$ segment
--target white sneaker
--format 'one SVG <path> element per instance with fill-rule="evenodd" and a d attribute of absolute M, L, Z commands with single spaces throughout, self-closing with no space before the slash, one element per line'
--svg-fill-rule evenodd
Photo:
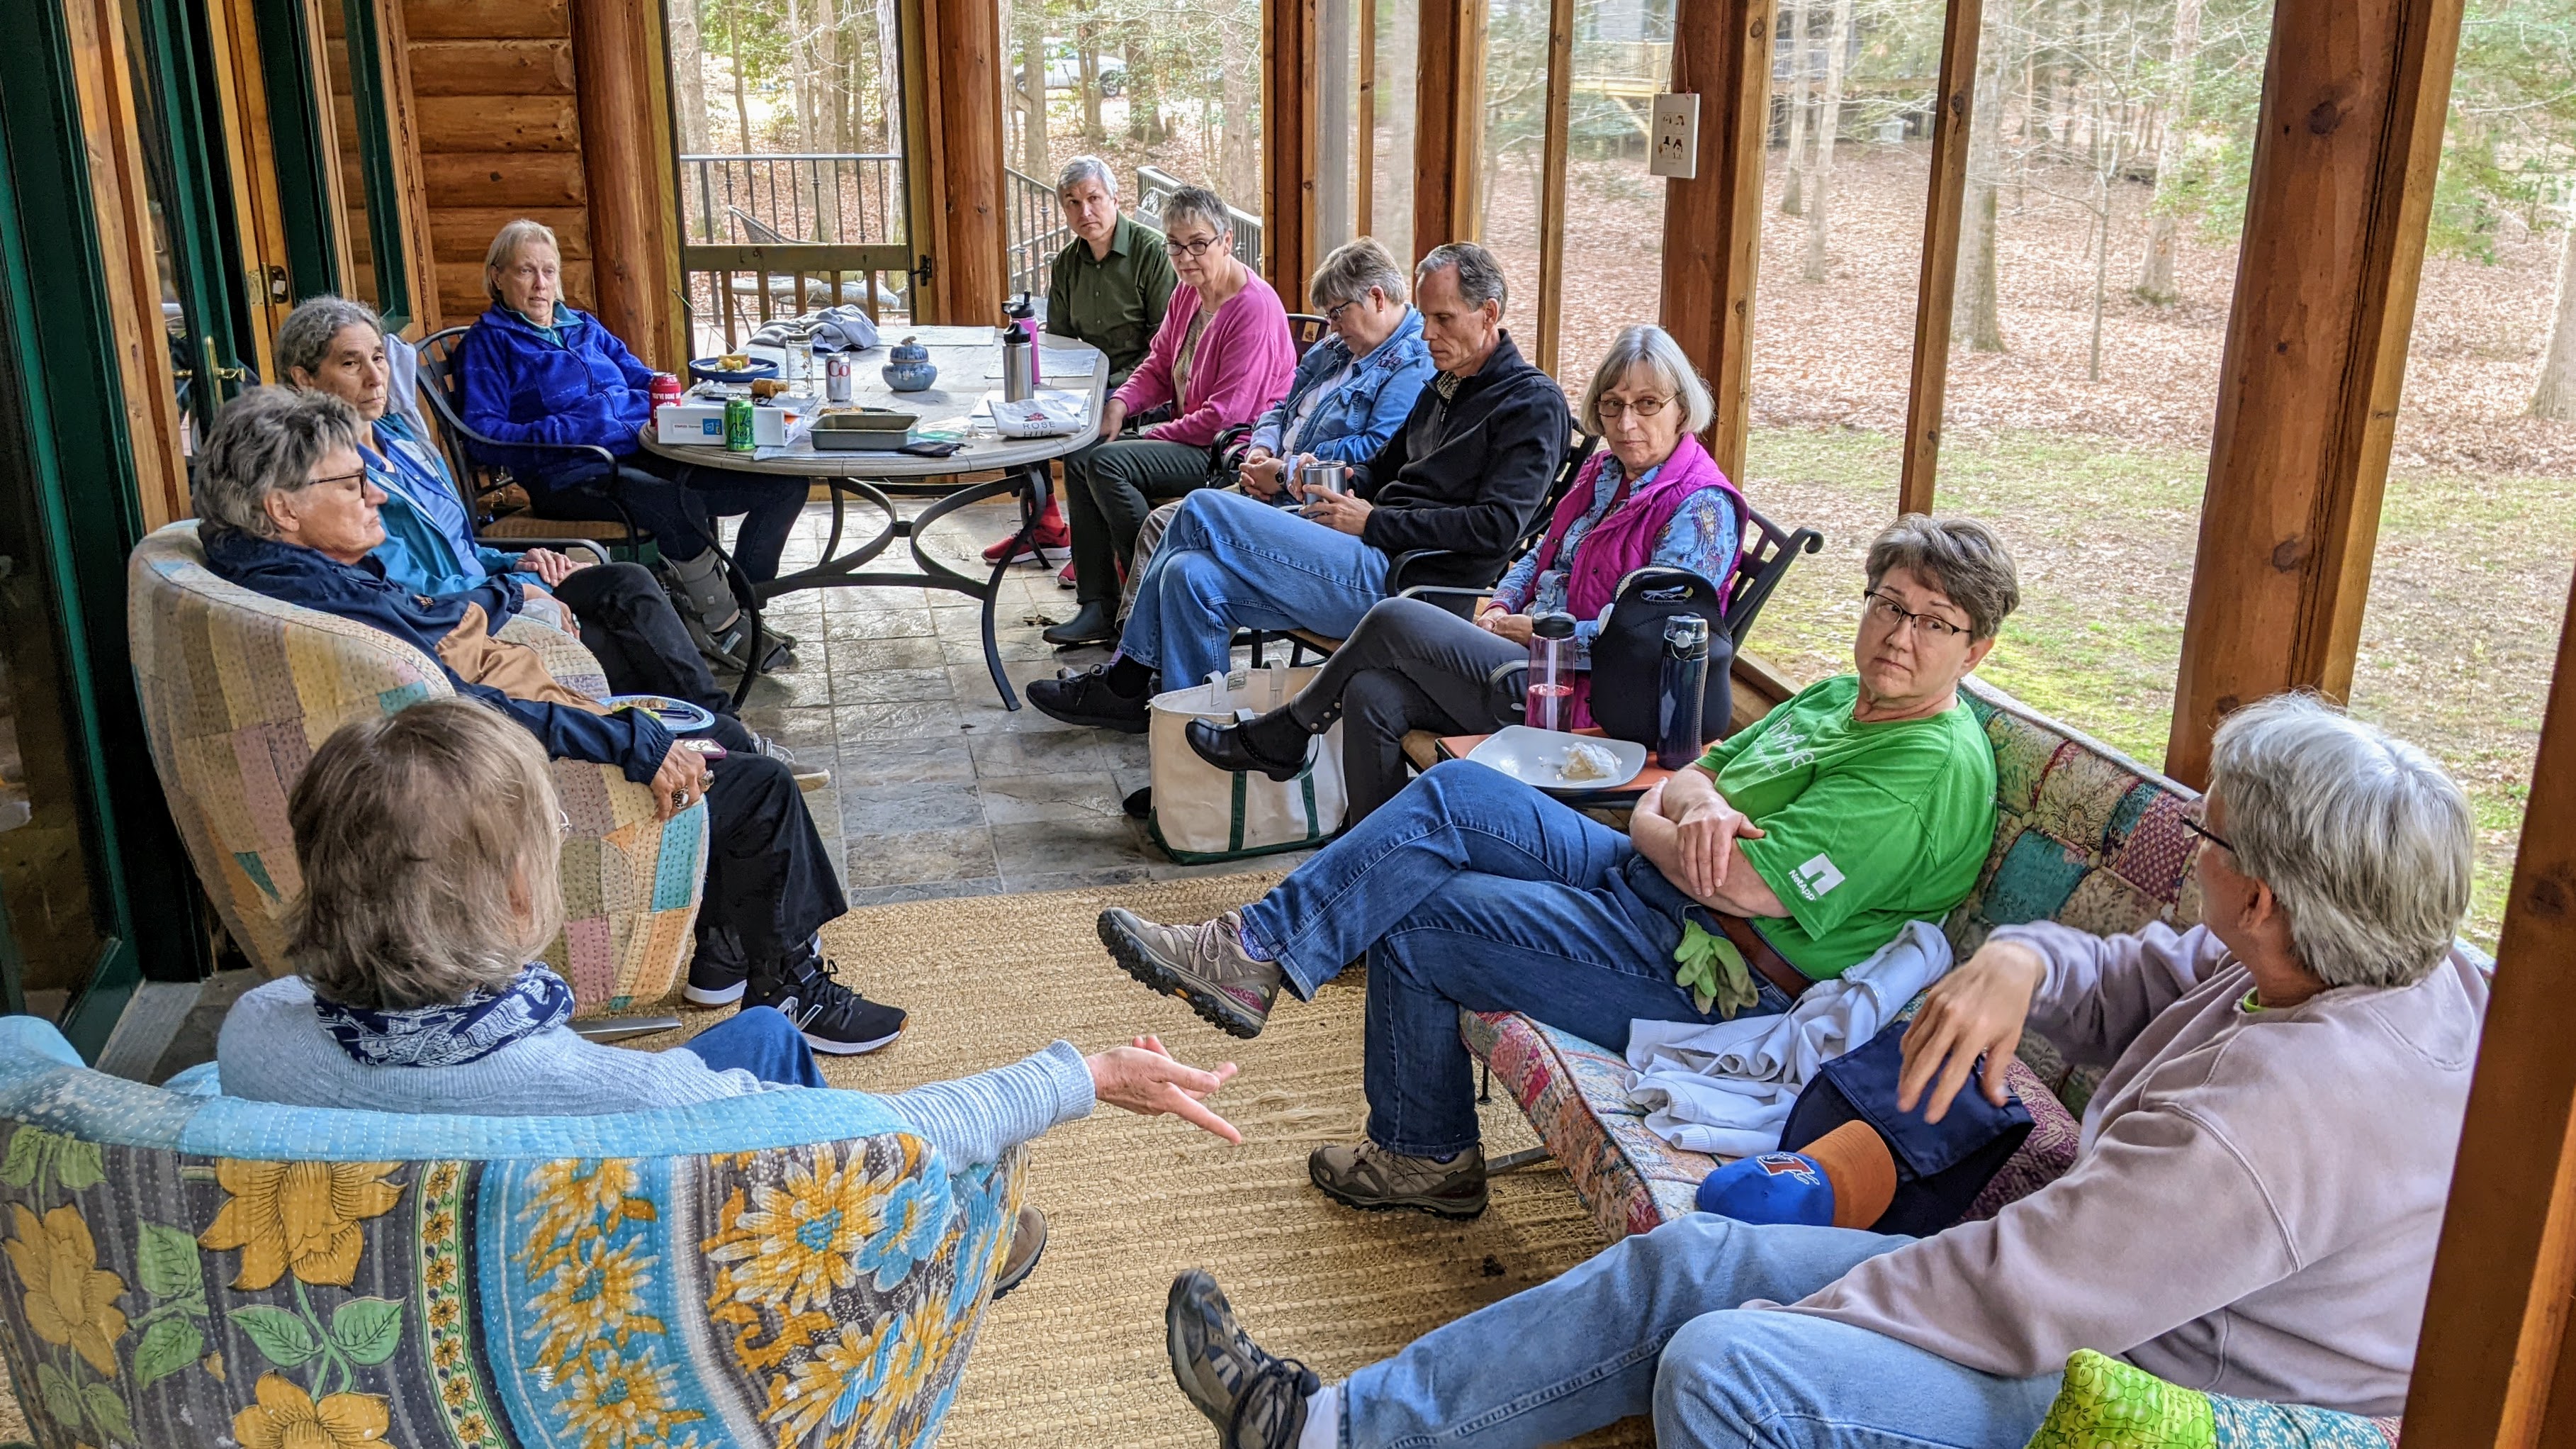
<path fill-rule="evenodd" d="M 778 761 L 789 768 L 801 791 L 811 792 L 829 785 L 831 778 L 830 770 L 817 765 L 801 764 L 795 753 L 771 737 L 755 733 L 753 737 L 761 754 Z"/>

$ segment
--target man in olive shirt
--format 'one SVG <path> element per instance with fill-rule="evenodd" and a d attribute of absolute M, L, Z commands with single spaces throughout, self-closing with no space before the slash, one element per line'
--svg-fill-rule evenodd
<path fill-rule="evenodd" d="M 1060 176 L 1057 195 L 1067 225 L 1076 236 L 1055 258 L 1050 269 L 1046 332 L 1091 344 L 1106 353 L 1111 371 L 1107 386 L 1113 393 L 1145 356 L 1178 280 L 1158 232 L 1121 213 L 1113 175 L 1100 158 L 1082 155 L 1067 163 Z M 1070 535 L 1058 503 L 1051 493 L 1029 547 L 1070 548 Z M 1011 544 L 1008 538 L 987 549 L 987 561 L 997 561 Z"/>

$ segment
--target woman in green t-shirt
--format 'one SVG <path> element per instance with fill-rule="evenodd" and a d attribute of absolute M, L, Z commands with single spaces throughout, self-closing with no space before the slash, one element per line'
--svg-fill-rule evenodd
<path fill-rule="evenodd" d="M 2014 563 L 2000 537 L 1976 520 L 1908 515 L 1872 543 L 1852 674 L 1817 683 L 1640 800 L 1627 836 L 1497 772 L 1463 761 L 1434 768 L 1246 909 L 1190 926 L 1156 925 L 1118 908 L 1102 912 L 1100 934 L 1121 967 L 1239 1037 L 1257 1035 L 1282 985 L 1303 999 L 1365 951 L 1370 961 L 1365 1086 L 1372 1107 L 1363 1144 L 1318 1148 L 1309 1161 L 1316 1186 L 1348 1205 L 1474 1217 L 1487 1201 L 1470 1066 L 1456 1027 L 1458 1010 L 1515 1011 L 1619 1051 L 1635 1018 L 1707 1022 L 1749 1011 L 1784 1011 L 1809 982 L 1836 977 L 1886 944 L 1912 919 L 1940 919 L 1968 893 L 1993 839 L 1995 787 L 1991 747 L 1957 690 L 2019 600 Z"/>

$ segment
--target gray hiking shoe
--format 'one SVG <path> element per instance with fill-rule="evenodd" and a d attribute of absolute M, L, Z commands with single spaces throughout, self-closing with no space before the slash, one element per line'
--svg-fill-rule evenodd
<path fill-rule="evenodd" d="M 1212 921 L 1189 925 L 1164 925 L 1150 922 L 1120 907 L 1103 910 L 1097 923 L 1100 938 L 1121 967 L 1154 990 L 1186 1000 L 1203 1019 L 1234 1036 L 1248 1040 L 1258 1036 L 1285 977 L 1277 963 L 1254 959 L 1241 946 L 1241 913 L 1231 909 Z"/>
<path fill-rule="evenodd" d="M 1448 1162 L 1396 1153 L 1365 1140 L 1355 1145 L 1320 1147 L 1309 1155 L 1310 1180 L 1329 1197 L 1352 1208 L 1371 1211 L 1410 1209 L 1452 1219 L 1470 1219 L 1482 1215 L 1488 1204 L 1487 1180 L 1481 1147 L 1470 1147 Z"/>
<path fill-rule="evenodd" d="M 752 737 L 760 753 L 788 767 L 801 792 L 812 792 L 830 784 L 832 778 L 829 769 L 817 764 L 804 764 L 793 750 L 771 737 L 754 732 Z"/>
<path fill-rule="evenodd" d="M 1220 1432 L 1219 1449 L 1294 1449 L 1306 1424 L 1306 1400 L 1321 1386 L 1317 1376 L 1296 1361 L 1277 1358 L 1254 1344 L 1238 1325 L 1223 1293 L 1205 1270 L 1192 1269 L 1174 1280 L 1167 1303 L 1166 1324 L 1170 1359 L 1177 1386 Z"/>

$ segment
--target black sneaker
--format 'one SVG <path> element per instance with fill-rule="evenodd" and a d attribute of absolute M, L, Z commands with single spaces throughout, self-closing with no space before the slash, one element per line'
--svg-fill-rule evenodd
<path fill-rule="evenodd" d="M 753 970 L 743 1000 L 745 1006 L 771 1006 L 796 1023 L 808 1044 L 818 1052 L 838 1055 L 863 1054 L 891 1044 L 905 1027 L 906 1013 L 900 1008 L 871 1002 L 836 980 L 836 963 L 821 957 L 810 946 L 784 961 Z"/>
<path fill-rule="evenodd" d="M 1176 1384 L 1219 1431 L 1221 1449 L 1294 1449 L 1305 1427 L 1307 1399 L 1321 1386 L 1318 1377 L 1297 1361 L 1278 1358 L 1259 1347 L 1239 1327 L 1221 1290 L 1205 1270 L 1192 1269 L 1175 1279 L 1166 1304 L 1167 1345 Z"/>
<path fill-rule="evenodd" d="M 710 930 L 701 934 L 697 948 L 691 960 L 682 998 L 691 1006 L 709 1008 L 730 1005 L 740 1000 L 745 993 L 748 969 L 737 948 L 725 933 Z"/>

